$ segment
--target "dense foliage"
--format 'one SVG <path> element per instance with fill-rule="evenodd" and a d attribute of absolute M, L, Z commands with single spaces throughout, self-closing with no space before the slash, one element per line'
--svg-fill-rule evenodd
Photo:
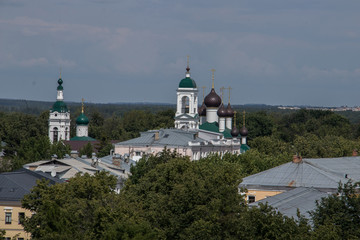
<path fill-rule="evenodd" d="M 145 157 L 140 160 L 139 165 L 131 170 L 134 175 L 126 183 L 126 187 L 117 195 L 111 190 L 115 187 L 116 179 L 103 171 L 92 176 L 86 174 L 82 176 L 78 175 L 67 183 L 50 186 L 45 182 L 40 182 L 23 201 L 23 207 L 33 211 L 33 215 L 25 220 L 24 225 L 26 230 L 32 233 L 32 239 L 112 239 L 289 239 L 305 239 L 309 234 L 309 227 L 306 223 L 297 221 L 283 216 L 264 204 L 261 208 L 249 208 L 245 203 L 242 195 L 238 194 L 239 174 L 241 166 L 230 161 L 224 162 L 218 157 L 214 156 L 210 158 L 192 162 L 186 157 L 181 157 L 166 150 L 156 156 Z"/>
<path fill-rule="evenodd" d="M 127 182 L 125 188 L 117 195 L 113 190 L 116 184 L 116 178 L 105 172 L 99 172 L 92 176 L 87 174 L 74 176 L 69 182 L 50 186 L 43 180 L 23 199 L 22 206 L 35 213 L 30 217 L 25 219 L 23 225 L 32 235 L 32 239 L 194 239 L 358 239 L 360 235 L 359 229 L 360 203 L 358 192 L 358 184 L 347 183 L 339 186 L 339 194 L 327 197 L 318 202 L 310 220 L 299 215 L 297 220 L 284 216 L 265 204 L 258 207 L 248 207 L 245 203 L 243 196 L 238 193 L 237 187 L 244 168 L 255 168 L 246 171 L 256 171 L 257 165 L 244 165 L 228 156 L 225 161 L 215 156 L 192 162 L 186 158 L 165 150 L 156 156 L 148 156 L 141 159 L 138 165 L 130 169 L 133 174 Z"/>

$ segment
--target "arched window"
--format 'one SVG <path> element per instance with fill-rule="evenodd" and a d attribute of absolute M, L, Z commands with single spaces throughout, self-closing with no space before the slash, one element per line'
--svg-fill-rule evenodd
<path fill-rule="evenodd" d="M 65 140 L 69 139 L 68 138 L 68 128 L 66 126 L 65 131 Z"/>
<path fill-rule="evenodd" d="M 182 114 L 187 113 L 189 113 L 189 97 L 185 96 L 183 97 L 182 98 Z"/>
<path fill-rule="evenodd" d="M 54 127 L 53 132 L 53 141 L 56 142 L 58 141 L 58 128 L 56 127 Z"/>

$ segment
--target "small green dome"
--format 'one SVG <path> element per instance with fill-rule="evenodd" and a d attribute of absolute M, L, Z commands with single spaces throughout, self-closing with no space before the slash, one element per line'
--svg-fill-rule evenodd
<path fill-rule="evenodd" d="M 182 79 L 179 84 L 179 88 L 196 88 L 197 86 L 196 87 L 196 82 L 192 79 L 189 77 L 185 77 L 187 78 Z"/>
<path fill-rule="evenodd" d="M 89 124 L 89 120 L 84 113 L 80 113 L 82 114 L 76 119 L 76 124 L 79 125 L 87 125 Z"/>
<path fill-rule="evenodd" d="M 63 86 L 62 85 L 63 81 L 60 77 L 58 80 L 59 87 L 58 85 L 57 90 L 63 90 Z"/>
<path fill-rule="evenodd" d="M 52 109 L 51 110 L 52 112 L 56 112 L 55 111 L 60 113 L 67 112 L 68 112 L 68 109 L 66 104 L 62 101 L 56 101 L 53 105 Z"/>

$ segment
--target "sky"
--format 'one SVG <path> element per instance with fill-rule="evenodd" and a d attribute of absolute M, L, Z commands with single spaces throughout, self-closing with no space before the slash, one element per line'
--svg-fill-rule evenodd
<path fill-rule="evenodd" d="M 211 68 L 215 69 L 215 87 L 218 94 L 220 87 L 231 87 L 231 104 L 301 105 L 324 106 L 360 106 L 360 0 L 223 0 L 120 0 L 0 0 L 0 98 L 52 101 L 56 100 L 56 90 L 60 69 L 63 82 L 65 101 L 80 102 L 82 98 L 91 103 L 132 102 L 176 103 L 176 90 L 181 79 L 185 77 L 186 56 L 190 55 L 191 76 L 198 84 L 200 100 L 202 97 L 202 86 L 206 86 L 205 95 L 211 89 Z"/>

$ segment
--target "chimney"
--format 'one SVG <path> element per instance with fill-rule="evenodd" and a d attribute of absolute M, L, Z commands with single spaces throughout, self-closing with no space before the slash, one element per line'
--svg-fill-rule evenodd
<path fill-rule="evenodd" d="M 76 158 L 80 156 L 79 155 L 78 151 L 74 150 L 72 150 L 70 154 L 72 158 Z"/>
<path fill-rule="evenodd" d="M 358 156 L 358 152 L 357 149 L 354 149 L 352 153 L 352 156 Z"/>
<path fill-rule="evenodd" d="M 158 131 L 157 132 L 156 131 L 154 135 L 154 139 L 155 141 L 159 140 L 159 131 Z"/>
<path fill-rule="evenodd" d="M 302 161 L 302 157 L 297 155 L 294 155 L 292 161 L 294 163 L 301 163 Z"/>
<path fill-rule="evenodd" d="M 114 154 L 112 157 L 112 161 L 113 165 L 120 167 L 121 165 L 121 158 L 120 154 Z"/>

